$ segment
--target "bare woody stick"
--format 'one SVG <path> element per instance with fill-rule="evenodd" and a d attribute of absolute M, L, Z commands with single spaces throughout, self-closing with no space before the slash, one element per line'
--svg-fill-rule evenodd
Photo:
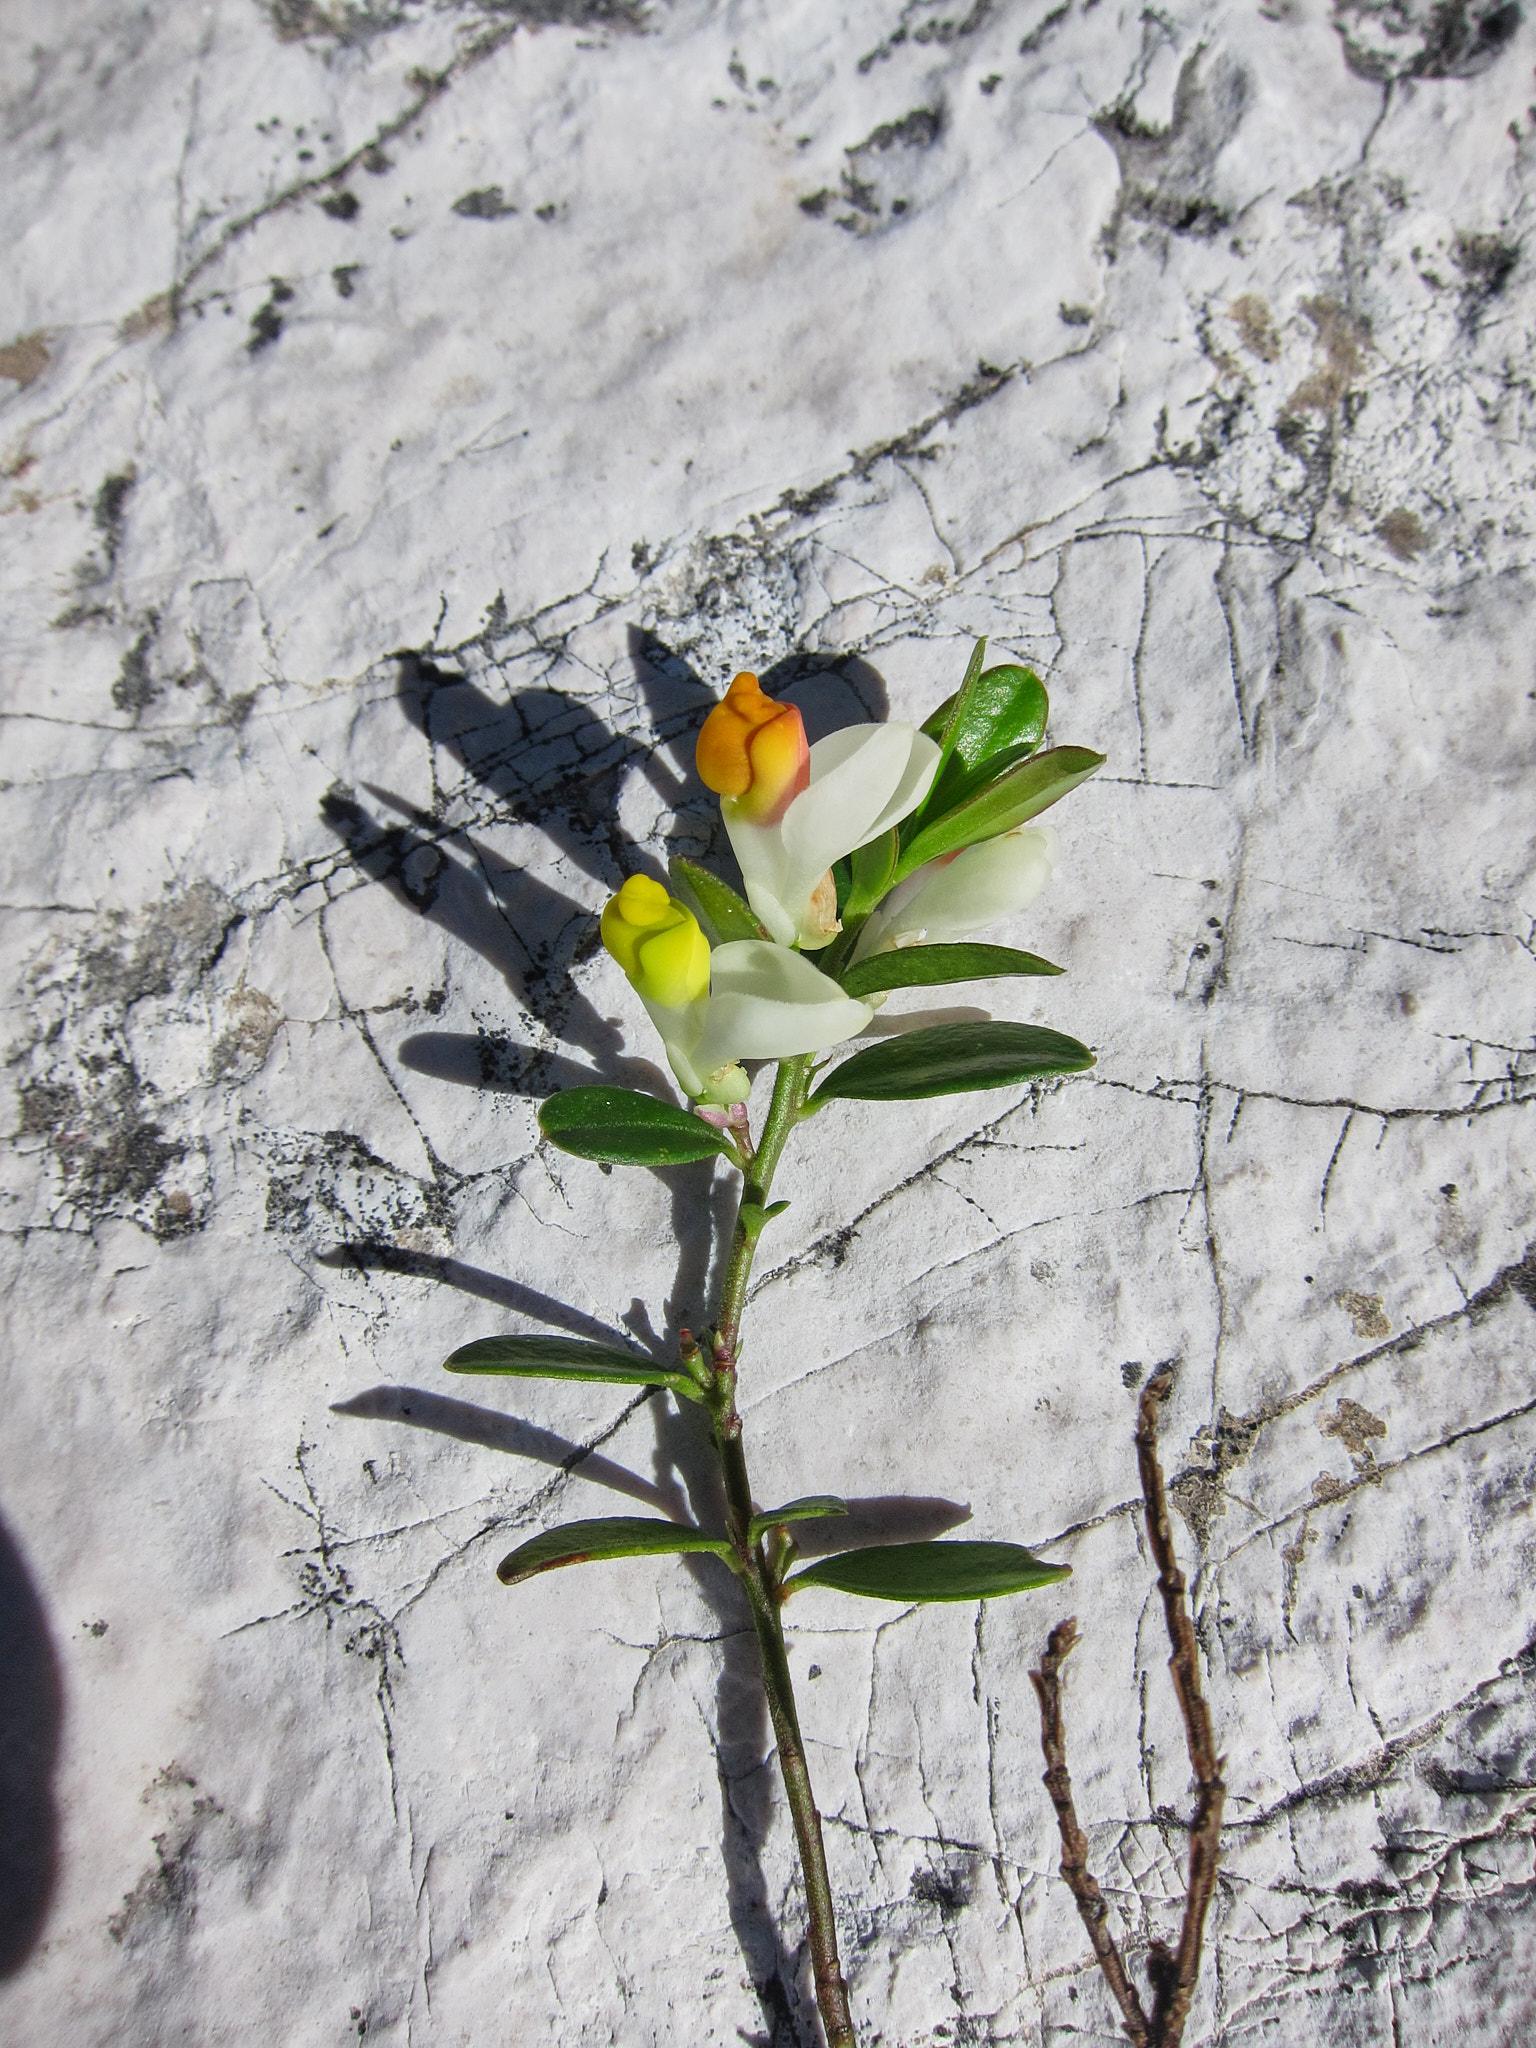
<path fill-rule="evenodd" d="M 1200 1682 L 1197 1643 L 1186 1603 L 1187 1586 L 1176 1560 L 1155 1436 L 1161 1405 L 1172 1383 L 1172 1369 L 1165 1366 L 1152 1375 L 1139 1404 L 1136 1442 L 1149 1541 L 1157 1568 L 1172 1653 L 1169 1665 L 1185 1724 L 1188 1751 L 1199 1793 L 1192 1827 L 1185 1914 L 1176 1952 L 1154 1941 L 1149 1959 L 1155 2003 L 1150 2023 L 1108 1927 L 1106 1902 L 1087 1865 L 1086 1842 L 1076 1817 L 1066 1762 L 1059 1670 L 1077 1639 L 1075 1620 L 1068 1619 L 1051 1631 L 1041 1671 L 1030 1674 L 1040 1703 L 1046 1784 L 1057 1814 L 1062 1843 L 1061 1874 L 1072 1893 L 1134 2048 L 1179 2048 L 1199 1973 L 1204 1923 L 1216 1880 L 1225 1789 Z"/>
<path fill-rule="evenodd" d="M 1099 1964 L 1121 2011 L 1127 2036 L 1136 2048 L 1147 2048 L 1150 2038 L 1148 2023 L 1137 1990 L 1126 1970 L 1107 1921 L 1108 1907 L 1087 1863 L 1087 1842 L 1076 1817 L 1066 1757 L 1061 1708 L 1060 1667 L 1077 1641 L 1076 1618 L 1069 1618 L 1052 1629 L 1040 1670 L 1029 1674 L 1040 1704 L 1043 1751 L 1047 1765 L 1044 1781 L 1056 1810 L 1062 1844 L 1061 1874 L 1073 1895 Z"/>
<path fill-rule="evenodd" d="M 1186 1582 L 1176 1560 L 1156 1437 L 1161 1405 L 1172 1384 L 1172 1367 L 1162 1367 L 1150 1378 L 1139 1403 L 1136 1443 L 1149 1542 L 1157 1568 L 1171 1650 L 1169 1666 L 1185 1724 L 1187 1748 L 1199 1792 L 1190 1838 L 1190 1856 L 1184 1917 L 1177 1951 L 1171 1959 L 1164 1954 L 1155 1957 L 1157 1982 L 1152 2027 L 1154 2048 L 1177 2048 L 1187 2020 L 1200 1967 L 1204 1923 L 1216 1881 L 1225 1790 L 1200 1681 L 1197 1643 L 1186 1600 Z"/>

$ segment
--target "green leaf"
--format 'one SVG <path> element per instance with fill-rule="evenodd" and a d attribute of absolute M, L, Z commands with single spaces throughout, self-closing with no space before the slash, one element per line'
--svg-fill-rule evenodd
<path fill-rule="evenodd" d="M 617 1517 L 580 1521 L 545 1533 L 518 1547 L 501 1561 L 496 1573 L 503 1585 L 515 1585 L 548 1570 L 571 1564 L 635 1555 L 710 1552 L 729 1559 L 731 1544 L 693 1529 L 648 1518 Z"/>
<path fill-rule="evenodd" d="M 810 1098 L 807 1114 L 833 1099 L 902 1100 L 1005 1086 L 1088 1069 L 1095 1063 L 1093 1053 L 1078 1041 L 1043 1027 L 995 1021 L 981 1021 L 921 1028 L 865 1048 L 829 1070 Z"/>
<path fill-rule="evenodd" d="M 838 1496 L 824 1495 L 797 1498 L 771 1511 L 762 1512 L 752 1517 L 749 1527 L 749 1539 L 754 1542 L 768 1529 L 777 1525 L 822 1518 L 844 1516 L 848 1513 L 847 1502 Z"/>
<path fill-rule="evenodd" d="M 1037 676 L 1027 668 L 1006 663 L 973 675 L 959 694 L 946 736 L 940 767 L 919 817 L 931 819 L 948 810 L 978 787 L 1034 752 L 1043 736 L 1049 713 L 1048 694 Z"/>
<path fill-rule="evenodd" d="M 930 860 L 1010 831 L 1058 801 L 1103 765 L 1105 757 L 1088 749 L 1062 746 L 1020 762 L 947 811 L 926 823 L 903 849 L 894 879 L 899 881 Z"/>
<path fill-rule="evenodd" d="M 669 1387 L 694 1399 L 699 1395 L 698 1385 L 680 1369 L 660 1366 L 634 1352 L 575 1339 L 535 1336 L 510 1335 L 474 1341 L 457 1349 L 444 1362 L 444 1369 L 454 1373 L 530 1377 Z"/>
<path fill-rule="evenodd" d="M 545 1136 L 559 1148 L 582 1158 L 618 1163 L 651 1165 L 684 1163 L 708 1158 L 718 1153 L 733 1157 L 733 1148 L 723 1134 L 692 1114 L 636 1091 L 610 1086 L 589 1086 L 563 1091 L 547 1099 L 539 1109 L 539 1124 Z"/>
<path fill-rule="evenodd" d="M 966 690 L 980 674 L 986 646 L 986 636 L 981 636 L 974 645 L 960 689 L 945 700 L 923 725 L 921 730 L 940 744 L 941 750 L 940 772 L 952 749 L 953 733 L 957 710 Z"/>
<path fill-rule="evenodd" d="M 895 826 L 855 851 L 851 857 L 851 884 L 841 908 L 841 913 L 846 921 L 865 917 L 881 899 L 891 885 L 899 852 L 899 828 Z"/>
<path fill-rule="evenodd" d="M 787 1210 L 790 1205 L 788 1200 L 781 1200 L 765 1206 L 755 1202 L 742 1200 L 738 1212 L 738 1221 L 754 1243 L 768 1223 Z"/>
<path fill-rule="evenodd" d="M 948 943 L 894 948 L 846 968 L 838 979 L 846 992 L 855 998 L 898 987 L 941 984 L 992 977 L 1054 975 L 1064 971 L 1039 956 L 1006 947 L 976 943 Z"/>
<path fill-rule="evenodd" d="M 808 1585 L 825 1586 L 861 1596 L 903 1602 L 967 1601 L 1032 1590 L 1068 1576 L 1071 1568 L 1044 1563 L 1023 1547 L 1009 1543 L 970 1541 L 929 1541 L 877 1547 L 834 1555 L 820 1560 L 795 1573 L 786 1583 L 786 1592 Z"/>
<path fill-rule="evenodd" d="M 667 865 L 673 893 L 694 912 L 712 946 L 747 939 L 766 939 L 769 935 L 748 905 L 730 886 L 699 865 L 681 857 L 673 857 Z"/>

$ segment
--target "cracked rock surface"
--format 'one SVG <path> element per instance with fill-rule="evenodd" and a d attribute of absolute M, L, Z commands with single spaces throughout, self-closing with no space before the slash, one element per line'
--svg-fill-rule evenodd
<path fill-rule="evenodd" d="M 1501 2048 L 1536 2034 L 1536 1175 L 1536 710 L 1532 28 L 1517 0 L 1291 0 L 1119 10 L 1104 0 L 78 0 L 13 0 L 0 23 L 7 290 L 0 350 L 5 1396 L 0 1472 L 0 2029 L 14 2043 L 812 2044 L 801 1897 L 743 1608 L 713 1559 L 593 1565 L 503 1592 L 492 1568 L 520 1537 L 583 1513 L 717 1517 L 694 1415 L 601 1387 L 447 1379 L 454 1345 L 508 1329 L 618 1335 L 659 1353 L 700 1318 L 728 1189 L 705 1168 L 605 1173 L 540 1147 L 537 1099 L 585 1077 L 665 1089 L 655 1045 L 592 916 L 639 859 L 729 856 L 691 757 L 701 715 L 738 665 L 802 705 L 812 737 L 857 717 L 921 717 L 955 686 L 976 633 L 1048 679 L 1055 736 L 1110 758 L 1061 809 L 1062 869 L 1008 938 L 1065 964 L 1066 978 L 955 994 L 1092 1042 L 1096 1071 L 1038 1091 L 839 1109 L 801 1135 L 762 1249 L 743 1388 L 760 1497 L 843 1491 L 863 1540 L 960 1528 L 1072 1564 L 1071 1584 L 1008 1602 L 906 1611 L 812 1590 L 790 1608 L 792 1651 L 862 2044 L 1111 2043 L 1117 2026 L 1063 1884 L 1027 1672 L 1067 1611 L 1083 1630 L 1064 1695 L 1078 1808 L 1134 1970 L 1176 1928 L 1192 1790 L 1136 1502 L 1134 1402 L 1154 1364 L 1178 1361 L 1162 1442 L 1229 1787 L 1224 1862 L 1189 2041 Z"/>

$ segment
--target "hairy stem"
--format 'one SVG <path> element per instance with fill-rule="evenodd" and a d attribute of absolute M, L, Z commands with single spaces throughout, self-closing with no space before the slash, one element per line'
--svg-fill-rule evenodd
<path fill-rule="evenodd" d="M 746 1591 L 760 1648 L 764 1686 L 804 1877 L 814 1977 L 828 2048 L 855 2048 L 852 2022 L 839 1959 L 834 1912 L 819 1816 L 813 1797 L 780 1616 L 781 1587 L 750 1527 L 754 1511 L 736 1400 L 741 1324 L 755 1251 L 774 1172 L 808 1093 L 811 1061 L 808 1055 L 781 1061 L 767 1118 L 745 1177 L 729 1253 L 714 1338 L 714 1436 L 720 1463 L 737 1573 Z"/>

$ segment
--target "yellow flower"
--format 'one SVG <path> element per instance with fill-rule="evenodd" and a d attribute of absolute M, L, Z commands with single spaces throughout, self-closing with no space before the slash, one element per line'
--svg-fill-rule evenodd
<path fill-rule="evenodd" d="M 685 1006 L 706 993 L 710 982 L 710 949 L 693 915 L 658 883 L 643 874 L 630 877 L 604 910 L 601 922 L 601 940 L 641 996 L 670 1009 Z"/>
<path fill-rule="evenodd" d="M 751 1086 L 741 1060 L 779 1059 L 825 1048 L 860 1032 L 873 1015 L 870 1005 L 851 997 L 798 953 L 765 940 L 732 941 L 711 952 L 693 916 L 656 881 L 634 875 L 608 905 L 600 921 L 603 944 L 623 968 L 662 1039 L 672 1070 L 687 1094 L 696 1101 L 727 1106 L 745 1099 Z"/>

